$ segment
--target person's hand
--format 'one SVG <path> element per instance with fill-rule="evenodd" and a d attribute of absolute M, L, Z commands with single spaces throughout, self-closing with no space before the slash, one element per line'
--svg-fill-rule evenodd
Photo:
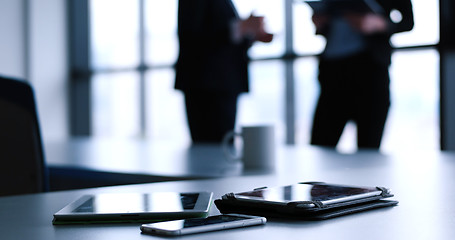
<path fill-rule="evenodd" d="M 254 40 L 266 43 L 268 43 L 272 41 L 274 36 L 273 34 L 265 32 L 261 33 L 256 35 L 256 39 Z"/>
<path fill-rule="evenodd" d="M 345 15 L 345 17 L 354 28 L 365 34 L 371 34 L 383 32 L 387 31 L 387 23 L 386 19 L 382 16 L 377 14 L 367 13 L 369 14 L 349 14 Z"/>
<path fill-rule="evenodd" d="M 264 22 L 264 18 L 263 17 L 255 16 L 252 13 L 248 18 L 240 21 L 240 32 L 242 36 L 249 36 L 253 37 L 257 34 L 258 30 L 259 29 L 263 29 Z"/>
<path fill-rule="evenodd" d="M 329 20 L 329 16 L 320 14 L 314 14 L 312 17 L 313 24 L 315 25 L 316 29 L 320 29 L 324 27 L 328 22 Z"/>
<path fill-rule="evenodd" d="M 240 24 L 240 32 L 242 36 L 247 36 L 251 37 L 254 41 L 269 42 L 273 41 L 273 34 L 266 32 L 264 26 L 264 17 L 260 16 L 255 16 L 252 14 L 246 19 L 241 21 Z"/>

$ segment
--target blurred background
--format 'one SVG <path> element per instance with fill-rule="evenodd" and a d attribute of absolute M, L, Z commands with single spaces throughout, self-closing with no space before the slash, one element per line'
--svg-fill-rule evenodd
<path fill-rule="evenodd" d="M 28 79 L 35 87 L 44 141 L 57 141 L 76 136 L 145 138 L 155 141 L 191 142 L 186 122 L 183 95 L 174 89 L 174 64 L 178 55 L 177 26 L 177 0 L 0 0 L 0 74 Z M 316 34 L 311 20 L 312 10 L 299 0 L 233 0 L 241 16 L 247 18 L 251 12 L 265 16 L 267 28 L 277 36 L 271 44 L 256 44 L 249 52 L 251 57 L 250 72 L 251 92 L 240 97 L 237 126 L 270 123 L 276 125 L 278 141 L 284 144 L 308 145 L 313 114 L 319 90 L 317 80 L 317 56 L 322 50 L 326 41 Z M 405 149 L 438 150 L 440 146 L 439 106 L 440 100 L 440 55 L 438 49 L 440 38 L 440 0 L 412 0 L 416 25 L 411 32 L 396 34 L 391 41 L 397 49 L 394 53 L 390 69 L 392 102 L 382 144 L 381 151 L 387 153 Z M 347 128 L 338 147 L 341 152 L 355 152 L 355 126 L 351 124 Z M 392 17 L 399 20 L 400 14 L 394 13 Z"/>

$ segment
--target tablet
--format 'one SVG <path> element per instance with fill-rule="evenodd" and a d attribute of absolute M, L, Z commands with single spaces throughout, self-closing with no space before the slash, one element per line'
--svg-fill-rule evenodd
<path fill-rule="evenodd" d="M 53 224 L 95 223 L 114 222 L 148 222 L 177 219 L 193 218 L 198 217 L 206 217 L 211 205 L 213 193 L 209 192 L 189 192 L 185 193 L 173 192 L 154 192 L 150 193 L 115 193 L 91 195 L 85 195 L 73 202 L 54 214 Z"/>
<path fill-rule="evenodd" d="M 340 185 L 315 182 L 307 182 L 292 185 L 267 188 L 261 188 L 246 192 L 236 193 L 235 192 L 234 197 L 239 200 L 254 201 L 269 204 L 287 205 L 292 202 L 298 202 L 300 207 L 312 208 L 316 207 L 316 202 L 325 206 L 333 204 L 361 199 L 366 199 L 377 196 L 381 196 L 383 192 L 382 190 L 375 187 L 364 187 Z"/>
<path fill-rule="evenodd" d="M 306 3 L 313 9 L 314 13 L 323 14 L 341 14 L 350 12 L 363 13 L 369 12 L 378 13 L 383 13 L 383 8 L 374 0 L 302 0 Z"/>

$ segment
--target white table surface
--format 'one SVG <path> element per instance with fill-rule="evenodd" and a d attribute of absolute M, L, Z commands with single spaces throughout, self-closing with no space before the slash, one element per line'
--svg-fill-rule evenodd
<path fill-rule="evenodd" d="M 316 148 L 284 147 L 278 151 L 278 165 L 276 171 L 270 173 L 233 176 L 202 180 L 190 180 L 66 191 L 7 197 L 0 197 L 0 240 L 19 239 L 60 239 L 64 240 L 83 239 L 111 240 L 116 239 L 156 239 L 161 237 L 140 234 L 139 224 L 83 225 L 52 226 L 52 214 L 82 195 L 90 193 L 123 192 L 184 191 L 213 191 L 216 199 L 225 193 L 244 191 L 263 186 L 278 186 L 304 181 L 323 181 L 333 183 L 372 186 L 382 186 L 390 188 L 395 195 L 394 199 L 400 201 L 399 206 L 355 214 L 324 221 L 308 221 L 270 220 L 264 227 L 255 227 L 184 236 L 182 239 L 382 239 L 453 239 L 455 235 L 455 154 L 434 152 L 408 152 L 390 156 L 368 151 L 351 154 L 339 154 L 334 151 Z M 216 207 L 212 206 L 211 215 L 218 213 Z"/>
<path fill-rule="evenodd" d="M 46 143 L 45 146 L 47 163 L 50 167 L 83 169 L 88 170 L 114 173 L 159 176 L 178 178 L 208 178 L 242 175 L 242 167 L 240 163 L 236 163 L 228 162 L 223 156 L 223 150 L 219 144 L 204 144 L 196 145 L 167 142 L 157 142 L 138 139 L 119 139 L 97 138 L 75 138 L 67 141 Z"/>

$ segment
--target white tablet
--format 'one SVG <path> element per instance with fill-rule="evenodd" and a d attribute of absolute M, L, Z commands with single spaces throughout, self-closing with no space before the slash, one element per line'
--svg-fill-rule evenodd
<path fill-rule="evenodd" d="M 151 193 L 114 193 L 91 195 L 85 195 L 73 202 L 54 214 L 53 224 L 95 223 L 114 222 L 148 222 L 177 219 L 193 218 L 198 217 L 206 217 L 211 205 L 213 193 L 209 192 L 190 192 L 186 193 L 172 192 L 155 192 Z"/>

